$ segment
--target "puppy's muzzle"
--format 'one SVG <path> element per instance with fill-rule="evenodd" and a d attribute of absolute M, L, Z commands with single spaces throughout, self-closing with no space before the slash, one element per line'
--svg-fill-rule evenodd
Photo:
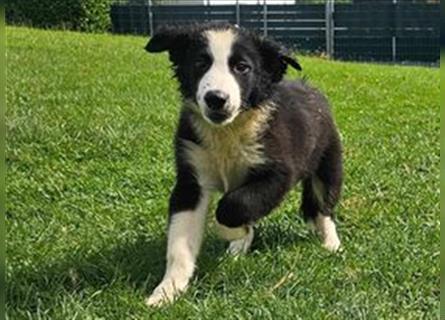
<path fill-rule="evenodd" d="M 207 108 L 206 112 L 206 116 L 210 119 L 209 120 L 216 124 L 219 124 L 223 122 L 228 118 L 229 118 L 231 114 L 228 110 L 229 100 L 229 95 L 219 90 L 214 90 L 206 92 L 204 99 Z"/>

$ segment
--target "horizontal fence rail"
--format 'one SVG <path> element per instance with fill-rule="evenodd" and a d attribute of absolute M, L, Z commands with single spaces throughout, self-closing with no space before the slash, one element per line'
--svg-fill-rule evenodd
<path fill-rule="evenodd" d="M 440 6 L 438 1 L 401 1 L 391 0 L 359 1 L 314 1 L 310 2 L 298 1 L 294 4 L 268 4 L 273 2 L 259 1 L 261 4 L 245 4 L 241 1 L 235 1 L 231 4 L 214 5 L 215 1 L 179 1 L 160 2 L 156 5 L 150 1 L 141 0 L 117 1 L 111 5 L 112 32 L 151 35 L 162 24 L 173 24 L 177 25 L 213 21 L 227 22 L 247 28 L 272 37 L 286 45 L 300 51 L 323 53 L 338 59 L 351 60 L 386 61 L 401 62 L 405 61 L 435 63 L 440 59 Z"/>

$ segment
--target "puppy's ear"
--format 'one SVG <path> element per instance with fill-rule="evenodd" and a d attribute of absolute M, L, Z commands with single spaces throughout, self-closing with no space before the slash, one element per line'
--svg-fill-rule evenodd
<path fill-rule="evenodd" d="M 260 39 L 259 50 L 262 56 L 263 60 L 263 66 L 268 73 L 271 74 L 273 82 L 279 82 L 283 77 L 287 69 L 288 64 L 295 69 L 301 71 L 302 69 L 298 62 L 287 50 L 277 43 L 271 40 L 262 38 Z"/>
<path fill-rule="evenodd" d="M 292 55 L 287 55 L 283 53 L 281 55 L 281 60 L 285 62 L 287 64 L 291 66 L 295 69 L 299 71 L 302 71 L 302 68 L 297 59 L 291 56 Z"/>
<path fill-rule="evenodd" d="M 175 63 L 178 63 L 180 56 L 183 55 L 185 49 L 187 45 L 189 35 L 186 29 L 173 26 L 164 26 L 157 30 L 154 35 L 149 41 L 145 47 L 145 50 L 152 53 L 156 53 L 165 51 L 169 51 L 170 60 Z"/>
<path fill-rule="evenodd" d="M 185 41 L 186 34 L 176 27 L 170 26 L 164 26 L 157 30 L 154 35 L 149 41 L 145 47 L 145 49 L 149 52 L 155 53 L 159 52 L 168 51 L 178 46 L 179 42 Z"/>

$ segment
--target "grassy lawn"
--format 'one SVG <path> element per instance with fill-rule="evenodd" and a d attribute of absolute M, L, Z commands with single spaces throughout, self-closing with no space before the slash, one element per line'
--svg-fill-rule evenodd
<path fill-rule="evenodd" d="M 339 230 L 344 246 L 343 253 L 332 255 L 322 249 L 317 238 L 308 231 L 298 214 L 299 190 L 294 190 L 275 213 L 260 223 L 252 253 L 236 259 L 225 254 L 225 244 L 214 235 L 212 210 L 209 216 L 209 226 L 195 277 L 188 292 L 174 305 L 154 310 L 146 307 L 142 301 L 163 276 L 168 195 L 174 181 L 172 139 L 179 107 L 179 98 L 166 55 L 150 55 L 144 52 L 145 38 L 137 37 L 54 32 L 7 27 L 7 283 L 7 311 L 9 319 L 358 319 L 431 319 L 439 317 L 439 233 L 439 155 L 439 69 L 332 62 L 316 58 L 301 57 L 304 74 L 329 97 L 344 141 L 346 179 L 342 202 L 338 208 Z"/>

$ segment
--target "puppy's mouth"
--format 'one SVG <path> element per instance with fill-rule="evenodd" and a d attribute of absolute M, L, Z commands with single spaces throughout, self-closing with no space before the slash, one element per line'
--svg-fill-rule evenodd
<path fill-rule="evenodd" d="M 232 115 L 230 112 L 224 111 L 207 111 L 205 115 L 205 118 L 207 118 L 207 120 L 213 124 L 218 125 L 223 125 L 229 122 L 228 120 L 230 119 Z"/>

